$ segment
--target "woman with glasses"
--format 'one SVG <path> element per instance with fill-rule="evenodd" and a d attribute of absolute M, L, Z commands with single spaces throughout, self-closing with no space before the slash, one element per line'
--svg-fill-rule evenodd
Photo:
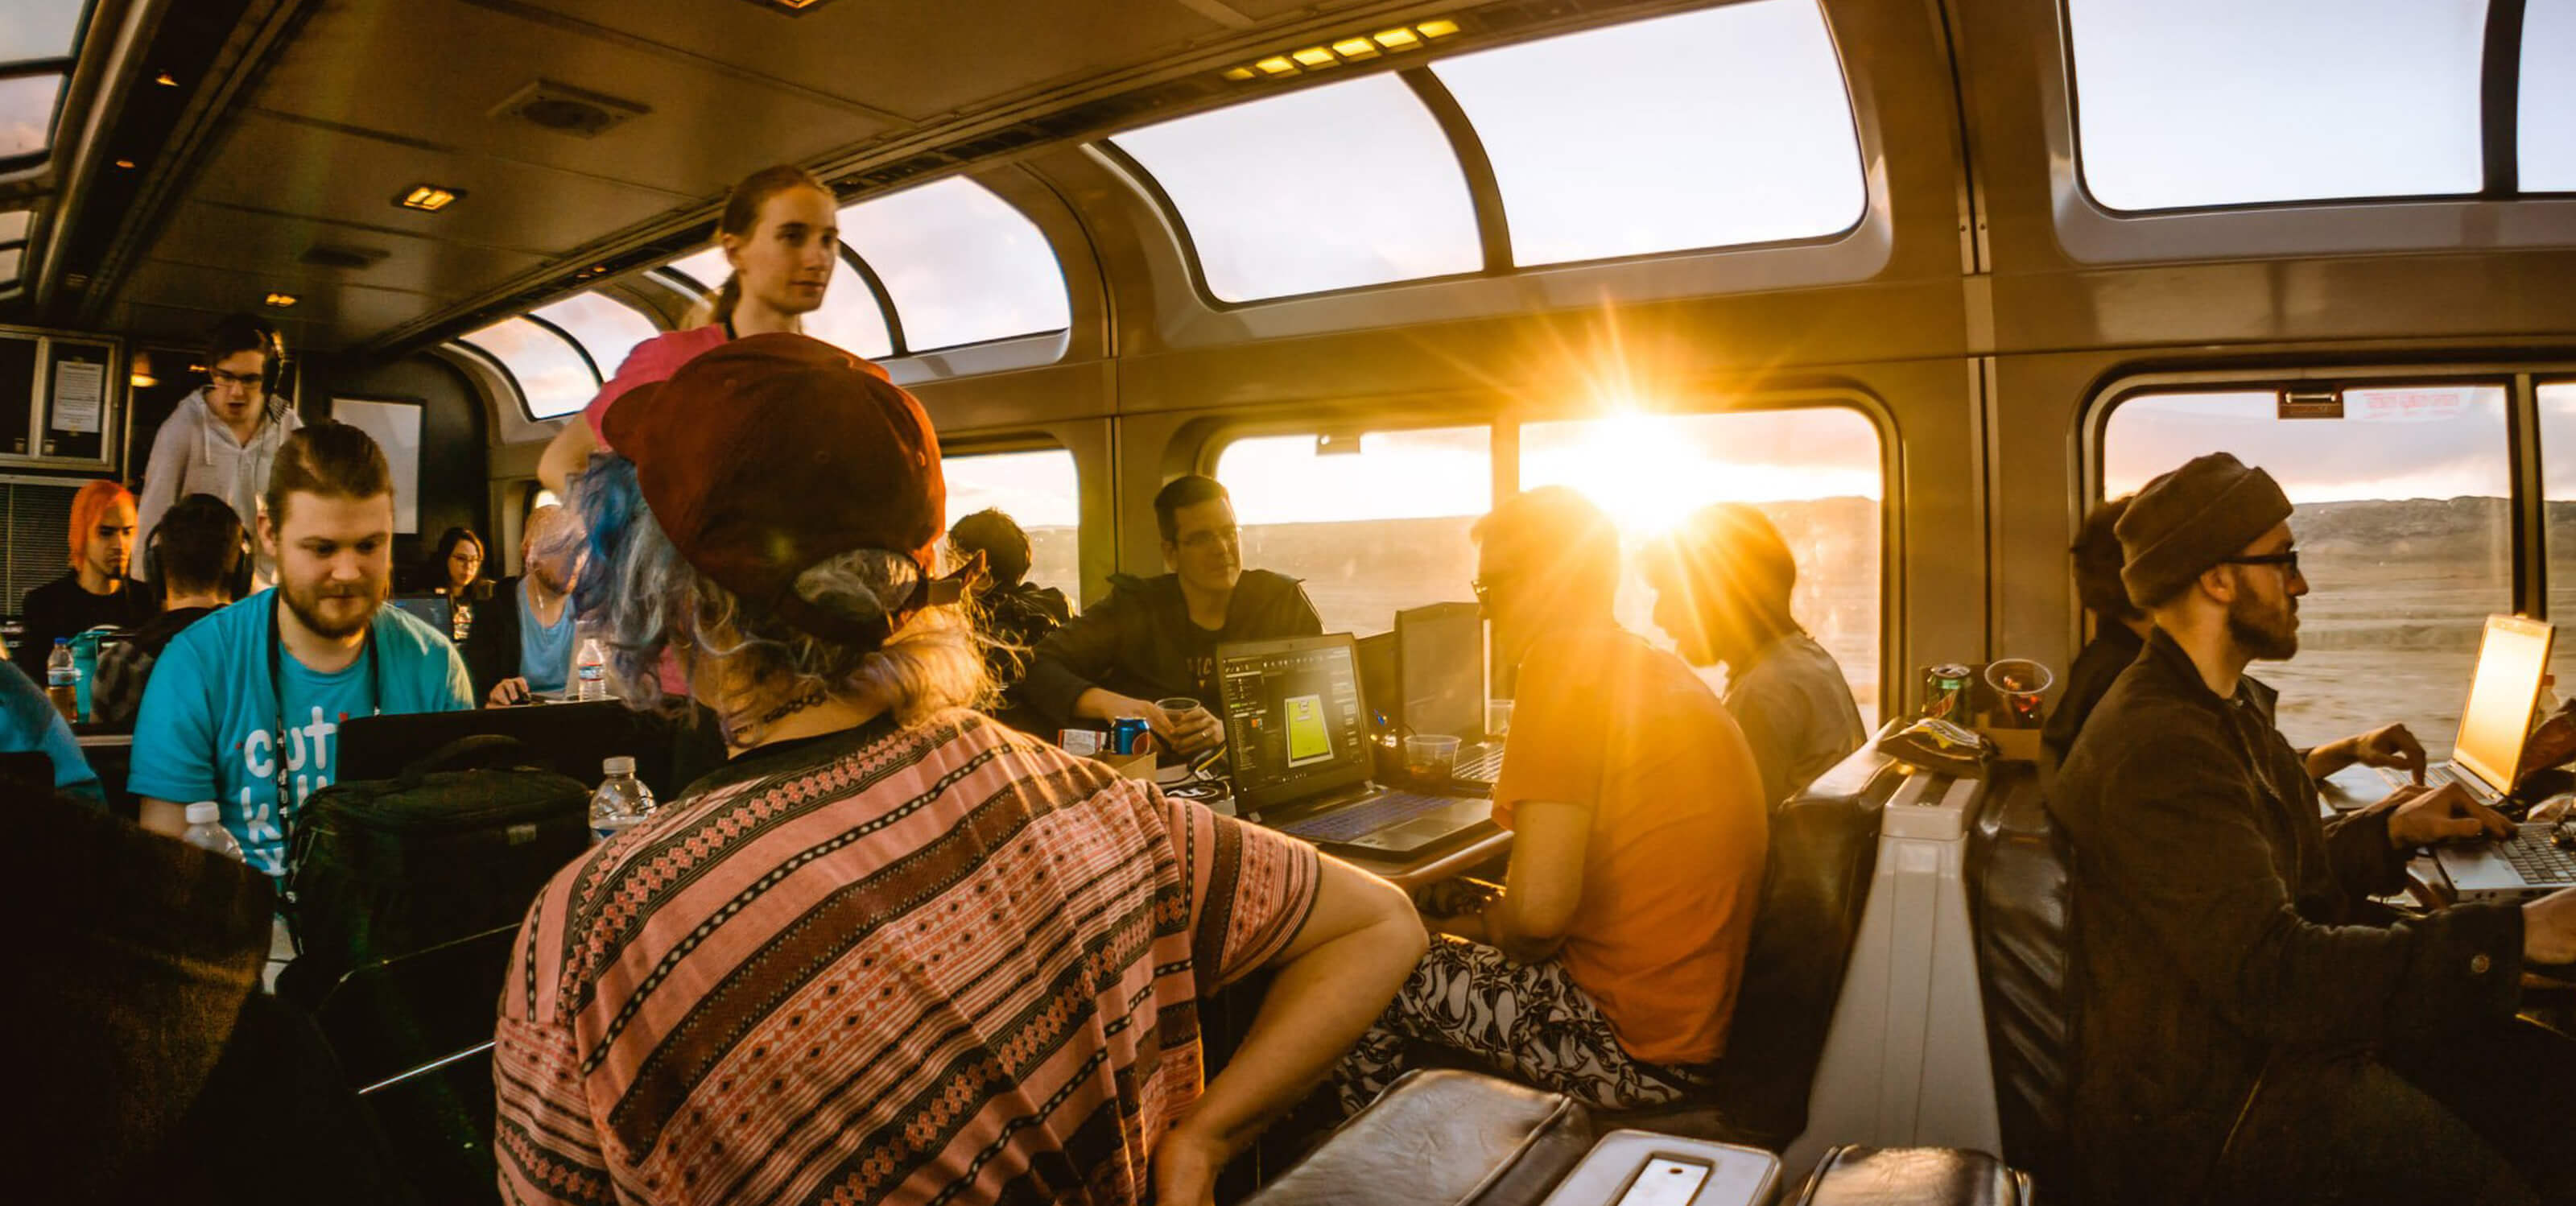
<path fill-rule="evenodd" d="M 155 435 L 145 471 L 139 504 L 136 547 L 145 547 L 161 518 L 177 500 L 192 494 L 210 494 L 230 504 L 247 530 L 257 531 L 258 499 L 264 494 L 277 450 L 288 434 L 304 425 L 289 403 L 274 392 L 284 353 L 281 338 L 271 325 L 253 316 L 234 313 L 215 323 L 203 355 L 210 383 L 185 399 Z M 255 588 L 274 581 L 274 562 L 267 552 L 255 548 Z"/>

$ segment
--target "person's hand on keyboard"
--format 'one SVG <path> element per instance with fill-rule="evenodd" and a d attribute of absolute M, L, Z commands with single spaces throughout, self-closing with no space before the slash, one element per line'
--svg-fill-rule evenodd
<path fill-rule="evenodd" d="M 2456 783 L 2432 787 L 2401 787 L 2384 801 L 2382 807 L 2393 807 L 2387 822 L 2390 844 L 2400 850 L 2451 841 L 2506 837 L 2515 832 L 2513 823 L 2502 814 L 2470 798 Z"/>

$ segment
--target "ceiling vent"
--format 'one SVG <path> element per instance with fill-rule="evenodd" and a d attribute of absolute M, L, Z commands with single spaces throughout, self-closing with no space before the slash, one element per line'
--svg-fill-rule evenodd
<path fill-rule="evenodd" d="M 590 139 L 651 111 L 649 106 L 541 79 L 524 86 L 488 114 L 494 118 L 523 121 L 556 133 Z"/>
<path fill-rule="evenodd" d="M 370 268 L 386 259 L 390 253 L 384 249 L 318 244 L 309 248 L 300 258 L 301 263 L 312 266 L 337 269 L 360 270 Z"/>

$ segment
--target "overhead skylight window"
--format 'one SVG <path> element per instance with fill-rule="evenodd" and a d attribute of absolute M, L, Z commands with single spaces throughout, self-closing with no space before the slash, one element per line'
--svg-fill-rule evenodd
<path fill-rule="evenodd" d="M 602 376 L 613 376 L 632 348 L 658 334 L 657 327 L 639 310 L 596 292 L 581 294 L 533 311 L 535 316 L 562 329 L 582 346 Z"/>
<path fill-rule="evenodd" d="M 0 284 L 15 283 L 20 276 L 24 247 L 12 247 L 0 251 Z"/>
<path fill-rule="evenodd" d="M 1441 61 L 1432 69 L 1463 108 L 1494 167 L 1517 265 L 1534 265 L 1834 235 L 1853 226 L 1863 213 L 1865 194 L 1852 111 L 1834 44 L 1815 0 L 1756 0 L 1562 36 Z"/>
<path fill-rule="evenodd" d="M 0 79 L 0 158 L 12 158 L 43 153 L 50 148 L 53 124 L 65 76 L 48 74 Z"/>
<path fill-rule="evenodd" d="M 710 294 L 719 289 L 732 270 L 720 247 L 711 246 L 703 250 L 670 262 L 666 267 L 683 275 Z"/>
<path fill-rule="evenodd" d="M 1476 271 L 1483 267 L 1478 221 L 1454 152 L 1432 116 L 1398 75 L 1380 74 L 1285 94 L 1129 131 L 1110 141 L 1145 170 L 1177 209 L 1209 292 L 1223 301 L 1242 302 Z M 1569 97 L 1553 84 L 1544 90 L 1559 104 Z M 1589 151 L 1571 149 L 1592 170 Z"/>
<path fill-rule="evenodd" d="M 509 371 L 531 418 L 544 420 L 569 415 L 584 408 L 602 384 L 579 352 L 563 337 L 524 317 L 511 317 L 462 337 L 460 341 L 492 357 Z"/>
<path fill-rule="evenodd" d="M 2486 0 L 2068 0 L 2081 173 L 2094 199 L 2114 210 L 2150 210 L 2290 201 L 2476 193 L 2483 185 L 2479 102 Z"/>
<path fill-rule="evenodd" d="M 2519 187 L 2523 192 L 2576 192 L 2576 0 L 2527 0 L 2520 67 L 2520 103 L 2518 123 Z"/>
<path fill-rule="evenodd" d="M 1066 287 L 1053 251 L 1034 223 L 987 188 L 959 176 L 858 203 L 840 212 L 841 238 L 882 280 L 903 329 L 905 351 L 912 352 L 1064 329 L 1070 322 Z"/>
<path fill-rule="evenodd" d="M 22 209 L 18 210 L 0 211 L 0 243 L 16 243 L 25 241 L 31 226 L 34 211 Z"/>
<path fill-rule="evenodd" d="M 81 0 L 15 0 L 0 5 L 0 62 L 20 62 L 71 57 L 79 25 L 89 5 Z"/>

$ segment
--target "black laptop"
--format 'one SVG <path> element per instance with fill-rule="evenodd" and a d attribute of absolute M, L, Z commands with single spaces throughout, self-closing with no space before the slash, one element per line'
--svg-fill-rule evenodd
<path fill-rule="evenodd" d="M 1248 819 L 1326 847 L 1381 858 L 1404 856 L 1492 831 L 1490 799 L 1383 789 L 1371 782 L 1373 761 L 1368 710 L 1351 635 L 1331 635 L 1220 646 L 1218 660 L 1220 694 L 1239 812 Z"/>

